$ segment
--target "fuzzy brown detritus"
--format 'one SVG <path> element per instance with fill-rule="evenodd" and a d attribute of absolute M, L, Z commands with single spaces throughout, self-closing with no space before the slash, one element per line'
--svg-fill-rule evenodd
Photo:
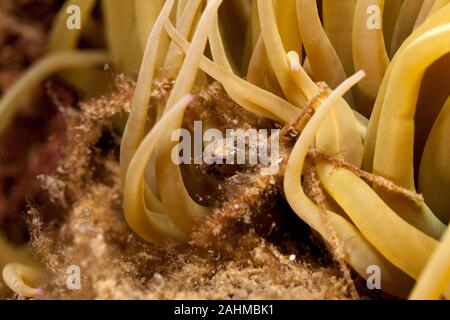
<path fill-rule="evenodd" d="M 226 251 L 234 251 L 234 246 L 230 242 L 235 236 L 239 236 L 251 227 L 255 221 L 255 214 L 265 207 L 267 199 L 273 199 L 280 191 L 280 181 L 276 181 L 276 178 L 269 176 L 264 177 L 252 174 L 238 174 L 227 181 L 229 192 L 232 190 L 234 195 L 220 207 L 214 210 L 213 216 L 206 221 L 199 230 L 194 232 L 192 236 L 193 242 L 198 245 L 207 247 L 214 246 L 223 246 Z"/>
<path fill-rule="evenodd" d="M 242 237 L 239 246 L 235 247 L 233 254 L 227 257 L 219 250 L 199 250 L 197 246 L 176 245 L 161 249 L 140 241 L 130 233 L 120 214 L 111 207 L 110 188 L 98 183 L 88 190 L 88 195 L 70 210 L 66 221 L 58 231 L 47 227 L 33 233 L 33 248 L 52 273 L 50 285 L 47 289 L 48 297 L 71 299 L 204 299 L 254 298 L 256 299 L 311 298 L 343 299 L 345 285 L 334 268 L 321 266 L 305 254 L 297 261 L 280 253 L 276 248 L 250 232 Z M 82 290 L 67 290 L 65 286 L 66 270 L 69 265 L 80 265 L 82 280 Z M 38 228 L 40 221 L 34 210 L 33 227 Z"/>
<path fill-rule="evenodd" d="M 195 92 L 196 97 L 189 107 L 188 114 L 192 114 L 184 119 L 184 124 L 192 125 L 194 120 L 212 121 L 216 126 L 214 127 L 221 128 L 234 129 L 238 128 L 242 129 L 251 128 L 271 128 L 274 126 L 274 122 L 246 110 L 239 105 L 230 98 L 223 87 L 219 82 L 213 82 L 213 83 L 204 88 L 199 89 L 198 92 Z"/>
<path fill-rule="evenodd" d="M 67 106 L 67 102 L 63 101 L 60 93 L 49 90 L 51 96 L 65 117 L 67 130 L 67 146 L 63 158 L 60 163 L 54 174 L 40 177 L 43 188 L 48 191 L 52 201 L 56 202 L 65 207 L 72 201 L 84 193 L 83 189 L 86 182 L 91 179 L 94 172 L 92 169 L 92 161 L 95 154 L 94 146 L 99 140 L 105 130 L 112 132 L 113 120 L 114 116 L 129 109 L 134 88 L 131 82 L 126 80 L 124 76 L 118 76 L 116 79 L 116 90 L 109 94 L 80 104 L 80 112 Z"/>
<path fill-rule="evenodd" d="M 118 166 L 116 161 L 108 161 L 105 167 L 110 168 L 109 174 L 117 178 L 111 183 L 93 182 L 86 188 L 85 193 L 67 212 L 66 220 L 59 226 L 43 225 L 37 210 L 30 210 L 31 219 L 32 243 L 35 253 L 51 272 L 51 283 L 47 289 L 48 297 L 60 298 L 97 299 L 190 299 L 267 298 L 280 299 L 288 297 L 343 299 L 345 286 L 334 268 L 324 267 L 305 255 L 297 261 L 280 253 L 273 245 L 267 243 L 250 230 L 239 239 L 239 246 L 235 246 L 232 254 L 224 254 L 220 247 L 205 251 L 194 245 L 174 245 L 164 248 L 159 248 L 147 243 L 142 242 L 130 232 L 120 212 L 118 197 L 119 193 Z M 66 270 L 69 265 L 80 265 L 82 280 L 82 290 L 69 290 L 65 288 Z"/>

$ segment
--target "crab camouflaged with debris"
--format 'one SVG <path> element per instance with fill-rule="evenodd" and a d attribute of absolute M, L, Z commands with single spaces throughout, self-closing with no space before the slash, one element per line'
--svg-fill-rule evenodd
<path fill-rule="evenodd" d="M 13 83 L 0 99 L 0 131 L 10 128 L 25 95 L 31 94 L 42 81 L 53 77 L 46 90 L 65 122 L 65 140 L 55 171 L 37 176 L 48 202 L 41 206 L 30 205 L 27 216 L 31 240 L 26 247 L 15 247 L 2 238 L 0 242 L 0 261 L 5 295 L 36 298 L 140 298 L 219 298 L 348 299 L 389 297 L 431 299 L 450 298 L 450 235 L 448 231 L 450 176 L 448 132 L 450 128 L 450 0 L 423 1 L 383 0 L 132 0 L 67 0 L 56 16 L 49 34 L 45 56 L 35 61 L 18 80 Z M 201 121 L 204 127 L 217 129 L 223 136 L 228 129 L 269 130 L 270 149 L 277 145 L 279 155 L 268 163 L 176 163 L 173 155 L 179 153 L 180 130 L 195 131 L 194 121 Z M 234 157 L 234 149 L 220 149 L 220 158 Z M 261 172 L 273 165 L 278 169 L 267 176 Z"/>

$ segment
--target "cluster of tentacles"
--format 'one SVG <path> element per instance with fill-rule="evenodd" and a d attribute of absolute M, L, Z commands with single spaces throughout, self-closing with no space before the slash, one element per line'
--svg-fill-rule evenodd
<path fill-rule="evenodd" d="M 363 278 L 367 278 L 370 265 L 381 269 L 381 288 L 390 294 L 401 297 L 424 298 L 450 297 L 450 233 L 445 231 L 450 218 L 450 147 L 448 133 L 450 129 L 450 0 L 252 0 L 151 0 L 103 0 L 99 8 L 104 26 L 105 51 L 78 49 L 81 33 L 101 30 L 98 20 L 93 18 L 96 0 L 68 0 L 58 16 L 52 30 L 47 56 L 33 66 L 0 100 L 0 130 L 5 128 L 20 103 L 20 98 L 49 76 L 55 73 L 85 96 L 97 95 L 111 80 L 102 67 L 107 61 L 116 73 L 124 73 L 137 81 L 130 114 L 123 133 L 120 158 L 124 215 L 131 228 L 145 240 L 160 245 L 167 240 L 185 241 L 213 214 L 213 208 L 201 205 L 190 196 L 189 189 L 194 182 L 184 177 L 179 166 L 170 159 L 177 141 L 172 141 L 172 133 L 181 128 L 185 110 L 193 98 L 192 92 L 214 80 L 221 84 L 231 99 L 248 111 L 295 129 L 299 135 L 294 147 L 281 159 L 284 194 L 293 211 L 330 245 L 338 259 L 349 265 Z M 37 296 L 43 293 L 38 287 L 40 272 L 26 254 L 1 243 L 0 264 L 3 268 L 3 279 L 10 288 L 24 296 Z M 175 79 L 169 97 L 156 103 L 150 103 L 153 82 L 163 79 Z M 71 4 L 81 7 L 82 30 L 66 30 L 67 9 Z M 313 181 L 313 187 L 305 187 L 306 180 Z"/>

